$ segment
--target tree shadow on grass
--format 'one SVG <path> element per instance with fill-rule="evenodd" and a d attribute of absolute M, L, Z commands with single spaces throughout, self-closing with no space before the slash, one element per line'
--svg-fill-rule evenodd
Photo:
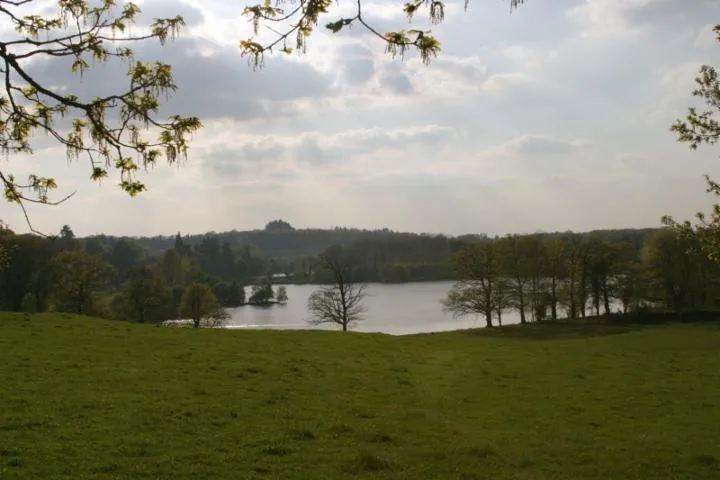
<path fill-rule="evenodd" d="M 501 327 L 467 330 L 468 334 L 477 336 L 529 340 L 547 340 L 562 339 L 585 338 L 618 334 L 622 334 L 648 327 L 641 325 L 634 325 L 626 324 L 622 325 L 605 323 L 597 321 L 592 323 L 586 320 L 581 321 L 559 320 L 539 323 L 534 323 L 522 325 L 510 325 Z"/>
<path fill-rule="evenodd" d="M 700 311 L 686 312 L 680 319 L 675 312 L 664 312 L 639 312 L 623 315 L 612 315 L 573 320 L 566 319 L 555 321 L 547 321 L 522 325 L 509 325 L 501 327 L 473 329 L 465 331 L 467 335 L 528 340 L 545 340 L 587 338 L 628 333 L 657 327 L 661 325 L 674 324 L 699 324 L 720 328 L 720 311 Z"/>

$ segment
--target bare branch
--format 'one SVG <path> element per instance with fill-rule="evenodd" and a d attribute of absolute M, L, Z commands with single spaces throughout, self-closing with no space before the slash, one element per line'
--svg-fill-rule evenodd
<path fill-rule="evenodd" d="M 333 282 L 331 286 L 323 287 L 311 294 L 308 300 L 308 309 L 313 317 L 308 322 L 313 325 L 328 324 L 337 324 L 345 331 L 352 327 L 355 323 L 362 320 L 365 310 L 362 304 L 365 294 L 366 285 L 354 281 L 353 263 L 349 261 L 347 253 L 340 247 L 333 247 L 320 255 L 319 259 L 323 268 L 330 274 Z"/>

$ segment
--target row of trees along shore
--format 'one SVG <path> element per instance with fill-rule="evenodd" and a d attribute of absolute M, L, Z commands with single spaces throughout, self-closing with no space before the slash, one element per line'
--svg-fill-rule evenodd
<path fill-rule="evenodd" d="M 516 235 L 494 238 L 482 236 L 467 237 L 445 256 L 445 268 L 454 273 L 457 281 L 443 301 L 446 309 L 457 315 L 482 315 L 487 326 L 502 322 L 502 314 L 518 310 L 522 322 L 613 313 L 634 311 L 649 305 L 660 305 L 677 311 L 714 305 L 718 302 L 718 268 L 700 251 L 698 238 L 671 228 L 662 228 L 631 237 L 631 241 L 600 233 L 569 233 Z M 197 318 L 196 308 L 189 304 L 189 290 L 207 306 L 201 310 L 214 315 L 224 307 L 234 307 L 245 304 L 264 305 L 288 302 L 284 285 L 274 286 L 267 271 L 250 282 L 251 277 L 219 278 L 204 271 L 198 257 L 203 251 L 187 247 L 179 235 L 174 246 L 157 256 L 148 256 L 129 240 L 116 241 L 111 249 L 93 239 L 77 239 L 68 226 L 57 237 L 47 238 L 30 234 L 16 234 L 4 227 L 0 232 L 0 304 L 5 311 L 60 311 L 142 322 L 156 322 L 178 318 Z M 328 286 L 323 286 L 310 298 L 308 306 L 316 323 L 323 323 L 322 309 L 338 309 L 348 315 L 328 320 L 345 328 L 361 318 L 364 283 L 373 279 L 364 277 L 370 252 L 376 251 L 371 243 L 362 241 L 352 244 L 332 247 L 312 257 L 313 267 Z M 340 290 L 350 294 L 350 304 L 334 306 L 326 302 L 335 301 Z M 234 259 L 243 259 L 244 246 L 233 248 Z M 217 324 L 209 315 L 201 324 Z M 247 299 L 244 285 L 252 285 Z"/>
<path fill-rule="evenodd" d="M 697 249 L 697 239 L 669 229 L 661 229 L 652 234 L 639 251 L 628 242 L 607 242 L 593 235 L 577 234 L 554 236 L 510 236 L 469 246 L 457 252 L 452 260 L 458 279 L 443 302 L 446 309 L 456 315 L 478 314 L 484 316 L 486 326 L 492 326 L 494 318 L 501 326 L 503 312 L 518 311 L 521 323 L 561 318 L 584 318 L 588 315 L 605 315 L 635 311 L 653 306 L 661 306 L 681 313 L 687 309 L 716 306 L 720 300 L 719 268 Z"/>

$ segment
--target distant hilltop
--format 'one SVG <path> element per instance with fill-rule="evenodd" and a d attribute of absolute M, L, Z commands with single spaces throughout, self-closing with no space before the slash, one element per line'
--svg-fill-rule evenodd
<path fill-rule="evenodd" d="M 265 231 L 272 232 L 286 232 L 296 230 L 291 225 L 291 224 L 281 219 L 276 219 L 278 220 L 273 220 L 269 222 L 265 225 Z"/>
<path fill-rule="evenodd" d="M 369 249 L 371 244 L 388 246 L 395 245 L 399 248 L 430 248 L 440 251 L 451 251 L 460 244 L 474 243 L 491 237 L 484 234 L 469 234 L 456 236 L 428 233 L 416 233 L 395 231 L 385 228 L 372 230 L 364 229 L 337 227 L 329 229 L 311 228 L 296 229 L 288 222 L 278 218 L 267 223 L 264 229 L 242 231 L 210 232 L 199 234 L 186 234 L 146 237 L 118 237 L 103 235 L 88 237 L 113 242 L 122 238 L 132 240 L 152 256 L 156 256 L 173 247 L 179 237 L 188 248 L 205 244 L 216 243 L 220 246 L 225 244 L 234 248 L 244 246 L 255 249 L 268 257 L 283 258 L 294 258 L 317 254 L 334 245 L 364 243 Z M 640 248 L 648 234 L 657 228 L 618 229 L 598 230 L 592 232 L 609 241 L 626 241 Z M 569 232 L 537 233 L 543 235 L 565 234 Z"/>

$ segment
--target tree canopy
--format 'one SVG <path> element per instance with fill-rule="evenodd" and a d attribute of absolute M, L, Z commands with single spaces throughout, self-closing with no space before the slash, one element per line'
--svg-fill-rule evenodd
<path fill-rule="evenodd" d="M 183 294 L 179 309 L 180 314 L 191 320 L 194 328 L 209 327 L 218 327 L 224 325 L 230 315 L 223 309 L 209 286 L 199 283 L 193 283 L 188 285 Z"/>

